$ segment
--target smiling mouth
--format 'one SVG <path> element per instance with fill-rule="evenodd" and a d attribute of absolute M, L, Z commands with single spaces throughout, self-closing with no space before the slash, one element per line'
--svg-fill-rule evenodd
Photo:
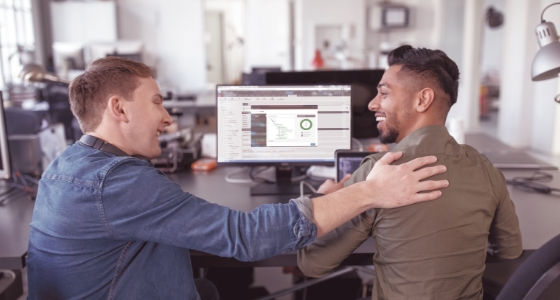
<path fill-rule="evenodd" d="M 379 122 L 387 120 L 386 119 L 386 117 L 376 117 L 376 121 Z"/>

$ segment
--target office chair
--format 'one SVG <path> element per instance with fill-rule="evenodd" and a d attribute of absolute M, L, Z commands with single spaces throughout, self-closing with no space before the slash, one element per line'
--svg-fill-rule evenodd
<path fill-rule="evenodd" d="M 560 233 L 537 250 L 523 262 L 507 282 L 495 300 L 537 300 L 559 299 L 560 291 Z"/>
<path fill-rule="evenodd" d="M 72 113 L 70 108 L 68 92 L 68 84 L 64 83 L 52 83 L 47 83 L 47 84 L 43 91 L 43 97 L 49 104 L 49 110 L 50 122 L 51 124 L 58 123 L 64 124 L 66 139 L 68 140 L 77 141 L 76 136 L 81 136 L 81 134 L 75 134 L 75 128 L 72 124 L 75 118 Z"/>
<path fill-rule="evenodd" d="M 375 276 L 375 270 L 361 266 L 349 266 L 347 267 L 339 268 L 339 269 L 330 274 L 320 278 L 316 278 L 304 281 L 304 282 L 293 285 L 293 286 L 266 296 L 255 299 L 257 300 L 273 300 L 287 295 L 292 293 L 323 282 L 337 277 L 351 273 L 355 271 L 361 271 L 368 274 Z M 363 299 L 372 299 L 370 297 Z"/>
<path fill-rule="evenodd" d="M 42 153 L 41 149 L 40 138 L 38 134 L 41 129 L 41 115 L 37 112 L 14 107 L 10 107 L 5 110 L 6 129 L 8 136 L 8 142 L 10 154 L 10 158 L 13 171 L 27 174 L 40 175 L 42 168 Z"/>
<path fill-rule="evenodd" d="M 8 135 L 23 134 L 36 134 L 40 130 L 41 126 L 41 120 L 39 115 L 37 112 L 14 107 L 10 107 L 5 109 L 6 122 L 7 132 Z"/>
<path fill-rule="evenodd" d="M 0 270 L 0 300 L 15 299 L 19 298 L 23 293 L 23 284 L 21 278 L 21 271 L 19 270 L 11 271 L 13 270 Z"/>

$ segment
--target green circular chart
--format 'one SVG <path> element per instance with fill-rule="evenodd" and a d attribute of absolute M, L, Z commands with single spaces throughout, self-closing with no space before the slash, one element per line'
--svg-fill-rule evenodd
<path fill-rule="evenodd" d="M 311 120 L 307 119 L 303 119 L 302 121 L 301 119 L 300 125 L 301 129 L 306 130 L 307 130 L 311 129 L 313 124 Z"/>

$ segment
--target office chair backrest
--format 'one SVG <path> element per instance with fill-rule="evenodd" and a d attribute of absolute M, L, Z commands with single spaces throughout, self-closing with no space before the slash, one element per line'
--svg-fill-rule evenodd
<path fill-rule="evenodd" d="M 557 291 L 560 289 L 560 234 L 552 239 L 537 250 L 518 268 L 502 289 L 496 300 L 515 300 L 558 299 Z"/>
<path fill-rule="evenodd" d="M 10 107 L 5 110 L 7 133 L 8 135 L 21 134 L 36 134 L 40 129 L 41 125 L 41 121 L 39 116 L 37 112 L 23 109 L 19 108 Z"/>
<path fill-rule="evenodd" d="M 72 123 L 75 118 L 71 112 L 68 93 L 69 85 L 64 83 L 48 83 L 43 90 L 43 97 L 49 104 L 50 124 L 58 123 L 62 123 L 64 126 L 66 138 L 68 140 L 76 140 L 74 136 L 81 136 L 81 134 L 75 132 Z"/>

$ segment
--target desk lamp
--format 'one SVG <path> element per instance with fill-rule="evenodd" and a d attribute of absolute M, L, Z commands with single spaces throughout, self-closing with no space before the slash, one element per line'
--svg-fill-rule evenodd
<path fill-rule="evenodd" d="M 540 48 L 533 61 L 531 76 L 533 81 L 540 81 L 554 78 L 558 76 L 560 72 L 560 44 L 558 35 L 556 31 L 555 26 L 552 22 L 546 22 L 543 17 L 545 11 L 550 7 L 554 5 L 560 4 L 560 2 L 555 2 L 544 8 L 541 14 L 541 23 L 536 28 L 536 33 Z M 554 100 L 560 103 L 560 95 L 557 95 Z"/>
<path fill-rule="evenodd" d="M 34 63 L 30 63 L 25 65 L 19 74 L 19 77 L 25 81 L 34 82 L 41 82 L 45 81 L 50 82 L 56 82 L 69 84 L 70 81 L 62 79 L 58 77 L 47 72 L 44 67 L 38 64 Z"/>

